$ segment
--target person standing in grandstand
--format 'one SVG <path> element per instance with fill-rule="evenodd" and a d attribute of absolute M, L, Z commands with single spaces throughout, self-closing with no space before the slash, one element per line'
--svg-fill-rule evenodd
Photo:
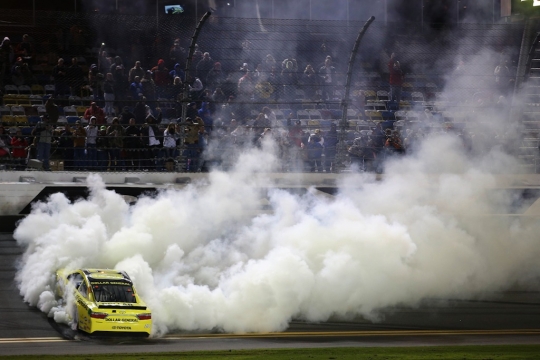
<path fill-rule="evenodd" d="M 105 102 L 105 106 L 104 111 L 107 116 L 111 115 L 115 112 L 114 109 L 115 92 L 114 91 L 114 82 L 112 73 L 107 73 L 103 86 L 103 94 Z"/>
<path fill-rule="evenodd" d="M 50 168 L 49 164 L 51 147 L 53 134 L 53 128 L 51 124 L 46 121 L 46 117 L 42 117 L 42 121 L 38 123 L 32 132 L 32 136 L 34 136 L 34 143 L 37 147 L 37 159 L 41 161 L 43 166 L 43 169 L 48 171 Z"/>
<path fill-rule="evenodd" d="M 318 87 L 319 79 L 312 65 L 308 64 L 305 69 L 301 79 L 302 88 L 304 92 L 305 99 L 312 100 L 316 100 L 316 92 Z"/>
<path fill-rule="evenodd" d="M 111 65 L 110 71 L 113 75 L 114 87 L 114 92 L 116 101 L 118 106 L 121 107 L 123 106 L 123 101 L 126 97 L 127 87 L 127 77 L 125 73 L 125 69 L 122 60 L 119 56 L 116 56 L 114 64 Z"/>
<path fill-rule="evenodd" d="M 321 79 L 322 100 L 327 100 L 332 99 L 335 85 L 337 72 L 334 66 L 332 66 L 332 61 L 330 57 L 325 58 L 325 64 L 319 70 L 319 76 Z"/>
<path fill-rule="evenodd" d="M 84 73 L 81 67 L 78 63 L 77 57 L 73 57 L 71 66 L 66 70 L 66 77 L 70 90 L 70 94 L 73 96 L 81 96 L 81 88 L 84 82 Z"/>
<path fill-rule="evenodd" d="M 196 64 L 196 77 L 198 77 L 202 81 L 204 85 L 206 85 L 206 81 L 208 74 L 212 69 L 214 66 L 215 61 L 211 58 L 209 52 L 205 52 L 202 59 Z"/>
<path fill-rule="evenodd" d="M 28 142 L 26 140 L 23 136 L 20 128 L 16 128 L 16 134 L 11 139 L 12 158 L 14 162 L 15 167 L 20 169 L 24 169 L 27 153 Z"/>
<path fill-rule="evenodd" d="M 67 83 L 67 68 L 64 63 L 64 59 L 59 57 L 57 64 L 52 71 L 52 76 L 54 80 L 55 86 L 54 97 L 63 96 L 70 90 Z"/>
<path fill-rule="evenodd" d="M 0 45 L 0 84 L 3 88 L 5 78 L 11 69 L 11 65 L 15 57 L 15 53 L 13 48 L 11 45 L 11 41 L 9 37 L 5 37 Z"/>
<path fill-rule="evenodd" d="M 402 86 L 404 78 L 404 74 L 401 68 L 400 62 L 396 58 L 395 53 L 392 53 L 390 59 L 388 63 L 389 77 L 390 92 L 389 96 L 391 101 L 395 102 L 398 109 L 401 100 Z"/>
<path fill-rule="evenodd" d="M 96 123 L 100 125 L 106 123 L 104 111 L 95 103 L 97 102 L 92 102 L 85 112 L 83 118 L 89 121 L 90 121 L 91 117 L 96 117 Z"/>
<path fill-rule="evenodd" d="M 141 79 L 144 77 L 145 73 L 144 69 L 141 67 L 141 63 L 140 61 L 136 61 L 134 67 L 129 70 L 128 80 L 130 84 L 131 83 L 133 82 L 136 76 L 139 76 L 140 80 Z"/>
<path fill-rule="evenodd" d="M 82 121 L 77 121 L 75 130 L 73 132 L 74 163 L 75 170 L 83 170 L 86 166 L 86 158 L 85 154 L 86 136 L 87 136 L 86 131 L 81 122 Z"/>
<path fill-rule="evenodd" d="M 97 142 L 96 142 L 98 134 L 98 127 L 96 124 L 96 117 L 92 116 L 90 119 L 89 125 L 85 128 L 86 134 L 86 150 L 87 166 L 89 170 L 97 170 L 97 150 L 96 148 Z"/>
<path fill-rule="evenodd" d="M 163 59 L 159 59 L 157 65 L 152 68 L 151 71 L 153 75 L 153 79 L 156 87 L 156 92 L 157 98 L 163 97 L 165 95 L 167 86 L 169 83 L 169 69 L 165 66 L 165 62 Z"/>

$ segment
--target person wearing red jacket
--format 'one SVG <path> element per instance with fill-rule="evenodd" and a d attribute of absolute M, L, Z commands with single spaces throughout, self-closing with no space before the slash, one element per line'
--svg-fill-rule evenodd
<path fill-rule="evenodd" d="M 156 88 L 158 98 L 165 96 L 166 89 L 169 82 L 169 70 L 165 66 L 165 62 L 163 59 L 159 59 L 157 65 L 152 68 L 151 70 Z"/>
<path fill-rule="evenodd" d="M 390 88 L 390 92 L 389 96 L 391 101 L 396 101 L 398 108 L 401 98 L 401 94 L 404 75 L 399 62 L 396 58 L 395 53 L 392 53 L 391 57 L 388 64 L 389 73 L 390 75 L 389 80 Z"/>
<path fill-rule="evenodd" d="M 17 129 L 16 134 L 11 140 L 12 158 L 16 167 L 24 168 L 25 162 L 27 155 L 27 151 L 28 143 L 25 138 L 24 138 L 20 129 Z"/>
<path fill-rule="evenodd" d="M 83 117 L 85 118 L 89 123 L 92 116 L 96 117 L 96 124 L 99 125 L 106 124 L 106 120 L 104 111 L 94 102 L 92 102 L 89 108 L 87 108 Z"/>

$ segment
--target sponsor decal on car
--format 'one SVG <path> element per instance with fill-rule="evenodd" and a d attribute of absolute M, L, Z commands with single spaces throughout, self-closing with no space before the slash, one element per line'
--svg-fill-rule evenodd
<path fill-rule="evenodd" d="M 112 329 L 115 330 L 131 330 L 131 327 L 129 326 L 112 326 Z"/>
<path fill-rule="evenodd" d="M 111 318 L 107 317 L 106 319 L 105 317 L 105 321 L 112 322 L 138 322 L 138 319 L 132 318 Z"/>

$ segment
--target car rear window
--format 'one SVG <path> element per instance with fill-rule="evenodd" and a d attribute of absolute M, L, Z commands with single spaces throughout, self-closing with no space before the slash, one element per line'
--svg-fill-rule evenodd
<path fill-rule="evenodd" d="M 91 284 L 94 295 L 95 301 L 100 302 L 116 302 L 135 303 L 136 299 L 131 284 L 118 282 L 95 282 Z"/>

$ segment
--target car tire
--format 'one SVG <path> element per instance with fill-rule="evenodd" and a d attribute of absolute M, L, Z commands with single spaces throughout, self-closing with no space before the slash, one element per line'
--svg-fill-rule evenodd
<path fill-rule="evenodd" d="M 77 306 L 75 306 L 73 310 L 73 318 L 71 324 L 71 329 L 75 331 L 76 331 L 79 329 L 79 325 L 78 312 Z"/>

